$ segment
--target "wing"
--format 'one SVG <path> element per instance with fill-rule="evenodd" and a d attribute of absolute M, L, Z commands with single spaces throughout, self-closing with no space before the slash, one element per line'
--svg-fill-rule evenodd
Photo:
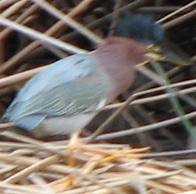
<path fill-rule="evenodd" d="M 77 54 L 56 62 L 35 76 L 25 84 L 7 110 L 4 116 L 4 118 L 14 121 L 33 115 L 42 115 L 42 121 L 45 117 L 65 115 L 69 116 L 83 112 L 89 112 L 98 109 L 103 106 L 106 100 L 106 77 L 104 73 L 103 69 L 95 64 L 93 56 L 90 54 Z"/>

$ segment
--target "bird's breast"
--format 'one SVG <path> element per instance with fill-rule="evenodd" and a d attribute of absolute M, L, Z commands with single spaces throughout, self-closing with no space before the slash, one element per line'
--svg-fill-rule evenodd
<path fill-rule="evenodd" d="M 54 117 L 50 118 L 46 118 L 38 127 L 31 131 L 36 137 L 52 136 L 57 135 L 61 135 L 72 134 L 76 132 L 79 132 L 98 114 L 98 111 L 94 112 L 88 113 L 83 113 L 76 115 L 68 117 L 66 116 Z"/>

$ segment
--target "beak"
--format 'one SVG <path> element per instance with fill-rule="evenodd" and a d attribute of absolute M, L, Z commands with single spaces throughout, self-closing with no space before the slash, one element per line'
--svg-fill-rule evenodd
<path fill-rule="evenodd" d="M 152 60 L 159 61 L 168 62 L 172 64 L 182 66 L 186 66 L 191 65 L 190 62 L 179 59 L 168 57 L 164 56 L 161 52 L 162 51 L 161 47 L 160 47 L 156 45 L 150 45 L 149 47 L 148 45 L 148 50 L 149 52 L 145 55 L 148 57 Z"/>

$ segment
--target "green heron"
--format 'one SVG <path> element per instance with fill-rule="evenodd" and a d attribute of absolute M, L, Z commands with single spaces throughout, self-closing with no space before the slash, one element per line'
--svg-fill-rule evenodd
<path fill-rule="evenodd" d="M 70 134 L 78 132 L 93 119 L 104 106 L 110 103 L 117 98 L 117 96 L 130 87 L 134 80 L 135 74 L 135 65 L 149 60 L 147 46 L 132 39 L 119 37 L 111 37 L 107 39 L 95 50 L 86 54 L 76 54 L 58 61 L 50 65 L 44 70 L 33 77 L 24 85 L 8 108 L 3 117 L 4 120 L 11 121 L 15 123 L 18 127 L 28 130 L 36 136 L 42 137 L 63 134 Z"/>

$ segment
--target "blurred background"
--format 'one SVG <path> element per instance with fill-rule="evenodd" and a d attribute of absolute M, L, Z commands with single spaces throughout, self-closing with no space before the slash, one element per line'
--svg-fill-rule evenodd
<path fill-rule="evenodd" d="M 122 94 L 115 103 L 107 107 L 90 123 L 84 131 L 83 136 L 88 136 L 95 130 L 127 99 L 134 94 L 135 98 L 119 116 L 107 127 L 103 133 L 98 136 L 97 140 L 104 142 L 121 143 L 127 143 L 134 147 L 150 146 L 153 151 L 181 150 L 190 147 L 194 147 L 194 143 L 196 138 L 196 68 L 195 64 L 196 60 L 196 1 L 181 0 L 177 1 L 157 0 L 140 0 L 134 1 L 118 0 L 120 1 L 109 0 L 105 1 L 101 0 L 46 0 L 48 1 L 38 0 L 29 1 L 23 0 L 9 0 L 11 1 L 1 0 L 0 39 L 0 117 L 5 112 L 6 108 L 14 97 L 16 93 L 28 79 L 40 71 L 40 67 L 47 65 L 60 59 L 75 53 L 90 51 L 96 47 L 100 40 L 112 35 L 130 37 L 149 45 L 154 44 L 154 49 L 158 49 L 159 54 L 173 60 L 151 63 L 137 67 L 137 76 L 134 84 L 126 93 Z M 5 136 L 0 136 L 1 141 L 6 141 Z M 64 140 L 65 137 L 57 137 L 58 140 Z M 42 141 L 51 141 L 50 138 Z M 174 64 L 177 60 L 178 65 Z"/>

